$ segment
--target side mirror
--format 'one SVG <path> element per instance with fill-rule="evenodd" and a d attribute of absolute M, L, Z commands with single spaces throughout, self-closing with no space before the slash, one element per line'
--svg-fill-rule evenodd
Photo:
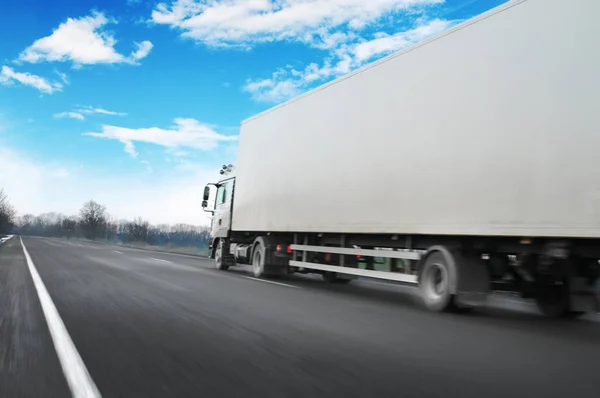
<path fill-rule="evenodd" d="M 203 200 L 202 203 L 202 208 L 206 208 L 208 206 L 208 202 L 207 200 Z"/>
<path fill-rule="evenodd" d="M 210 188 L 211 187 L 207 186 L 204 188 L 204 192 L 203 197 L 204 201 L 207 201 L 209 199 L 210 195 Z"/>

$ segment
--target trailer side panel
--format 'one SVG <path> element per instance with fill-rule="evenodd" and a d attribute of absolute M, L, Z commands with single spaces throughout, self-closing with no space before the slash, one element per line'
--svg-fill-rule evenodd
<path fill-rule="evenodd" d="M 245 122 L 242 126 L 237 167 L 236 195 L 233 212 L 233 231 L 253 231 L 428 234 L 447 235 L 600 237 L 600 46 L 599 1 L 526 0 L 509 3 L 437 37 L 386 59 Z"/>

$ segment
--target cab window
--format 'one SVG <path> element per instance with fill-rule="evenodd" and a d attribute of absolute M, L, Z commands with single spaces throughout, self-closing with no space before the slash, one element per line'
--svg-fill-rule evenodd
<path fill-rule="evenodd" d="M 219 205 L 224 204 L 227 200 L 227 193 L 228 183 L 224 183 L 224 184 L 218 187 L 216 200 L 217 198 L 217 205 Z"/>

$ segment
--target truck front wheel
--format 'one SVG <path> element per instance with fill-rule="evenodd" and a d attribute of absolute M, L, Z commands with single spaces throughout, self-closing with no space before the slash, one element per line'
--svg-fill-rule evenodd
<path fill-rule="evenodd" d="M 230 260 L 231 255 L 228 253 L 229 249 L 229 245 L 227 243 L 225 239 L 220 239 L 215 253 L 215 261 L 216 269 L 225 271 L 229 269 L 230 264 Z"/>

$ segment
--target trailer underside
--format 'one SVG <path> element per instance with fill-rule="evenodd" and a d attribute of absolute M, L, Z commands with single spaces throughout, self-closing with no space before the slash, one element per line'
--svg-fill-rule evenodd
<path fill-rule="evenodd" d="M 340 234 L 233 232 L 227 237 L 217 237 L 212 243 L 211 257 L 216 259 L 218 269 L 226 269 L 237 264 L 251 264 L 256 277 L 297 273 L 318 273 L 329 283 L 346 283 L 357 276 L 395 281 L 418 286 L 426 306 L 433 311 L 448 311 L 465 310 L 485 304 L 488 294 L 493 290 L 516 291 L 524 298 L 533 298 L 544 315 L 554 317 L 570 317 L 599 310 L 600 251 L 592 239 L 559 239 L 498 237 L 452 236 L 364 235 Z"/>

